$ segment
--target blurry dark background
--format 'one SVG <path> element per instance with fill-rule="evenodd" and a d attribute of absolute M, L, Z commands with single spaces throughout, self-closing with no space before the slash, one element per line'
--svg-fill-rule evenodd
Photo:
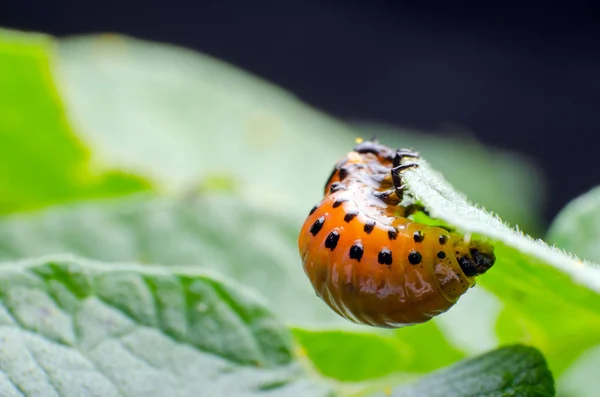
<path fill-rule="evenodd" d="M 600 138 L 600 54 L 598 43 L 600 36 L 600 8 L 591 1 L 519 2 L 442 2 L 364 1 L 234 0 L 183 2 L 174 0 L 167 2 L 108 0 L 91 2 L 76 0 L 13 0 L 0 6 L 0 26 L 64 35 L 110 31 L 191 47 L 239 66 L 288 89 L 315 106 L 343 119 L 376 121 L 406 126 L 426 131 L 440 131 L 449 123 L 471 132 L 485 144 L 518 151 L 536 159 L 548 176 L 550 193 L 545 214 L 548 220 L 571 199 L 600 183 L 599 146 Z"/>

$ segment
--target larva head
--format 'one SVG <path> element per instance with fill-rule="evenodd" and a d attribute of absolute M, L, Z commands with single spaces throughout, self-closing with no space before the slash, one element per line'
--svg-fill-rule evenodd
<path fill-rule="evenodd" d="M 493 246 L 487 242 L 476 240 L 467 241 L 465 238 L 455 241 L 456 259 L 464 274 L 469 277 L 474 277 L 482 274 L 492 267 L 495 262 L 495 258 Z"/>

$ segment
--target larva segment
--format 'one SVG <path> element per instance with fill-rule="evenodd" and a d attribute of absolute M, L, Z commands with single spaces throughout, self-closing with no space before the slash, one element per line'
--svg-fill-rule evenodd
<path fill-rule="evenodd" d="M 391 170 L 395 151 L 372 142 L 367 145 L 361 144 L 336 166 L 326 185 L 324 199 L 311 210 L 301 230 L 298 243 L 305 270 L 316 292 L 334 311 L 352 321 L 382 327 L 397 327 L 424 322 L 449 309 L 467 289 L 474 285 L 474 277 L 486 271 L 494 262 L 493 247 L 482 242 L 465 242 L 461 235 L 441 228 L 418 224 L 402 216 L 406 211 L 405 207 L 398 206 L 399 198 L 395 190 Z"/>

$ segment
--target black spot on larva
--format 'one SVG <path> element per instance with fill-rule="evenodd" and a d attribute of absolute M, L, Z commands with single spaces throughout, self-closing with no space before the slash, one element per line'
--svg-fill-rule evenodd
<path fill-rule="evenodd" d="M 337 208 L 345 202 L 349 201 L 350 200 L 343 198 L 339 198 L 341 199 L 336 199 L 333 204 L 333 208 Z"/>
<path fill-rule="evenodd" d="M 327 237 L 325 241 L 325 247 L 328 248 L 333 251 L 336 247 L 340 237 L 340 234 L 336 231 L 331 231 Z"/>
<path fill-rule="evenodd" d="M 348 212 L 344 217 L 344 221 L 347 223 L 351 222 L 358 214 L 358 211 L 351 211 L 353 212 Z"/>
<path fill-rule="evenodd" d="M 420 253 L 415 250 L 411 250 L 408 256 L 408 258 L 409 262 L 413 265 L 416 265 L 420 263 L 422 259 L 422 257 Z"/>
<path fill-rule="evenodd" d="M 355 259 L 358 261 L 360 261 L 363 255 L 364 249 L 363 250 L 363 245 L 361 243 L 357 242 L 358 243 L 353 244 L 350 249 L 349 252 L 349 256 L 351 259 Z"/>
<path fill-rule="evenodd" d="M 368 219 L 365 223 L 364 228 L 364 232 L 368 234 L 370 234 L 373 230 L 375 226 L 376 222 L 374 220 L 370 219 Z"/>
<path fill-rule="evenodd" d="M 449 236 L 445 235 L 440 235 L 439 238 L 439 243 L 442 245 L 446 244 L 447 240 L 448 242 Z"/>
<path fill-rule="evenodd" d="M 424 239 L 425 237 L 423 232 L 419 230 L 420 231 L 416 231 L 413 235 L 413 238 L 416 243 L 421 243 Z"/>
<path fill-rule="evenodd" d="M 325 220 L 324 216 L 322 216 L 316 220 L 313 224 L 310 229 L 310 233 L 314 236 L 316 236 L 322 228 L 325 221 Z"/>
<path fill-rule="evenodd" d="M 437 253 L 437 257 L 441 259 L 445 258 L 446 256 L 445 252 L 444 251 L 440 251 Z"/>
<path fill-rule="evenodd" d="M 349 173 L 347 169 L 345 168 L 340 168 L 339 171 L 339 177 L 340 181 L 342 181 L 347 177 Z"/>
<path fill-rule="evenodd" d="M 344 190 L 346 189 L 344 185 L 342 183 L 338 182 L 334 182 L 330 187 L 330 193 L 332 193 L 340 190 Z"/>
<path fill-rule="evenodd" d="M 391 240 L 396 240 L 397 236 L 397 232 L 396 228 L 392 227 L 392 228 L 388 230 L 388 238 Z"/>
<path fill-rule="evenodd" d="M 385 248 L 379 252 L 378 257 L 378 262 L 381 264 L 387 265 L 391 265 L 392 263 L 392 253 L 389 249 Z"/>
<path fill-rule="evenodd" d="M 320 203 L 316 205 L 310 210 L 309 216 L 310 215 L 311 215 L 317 210 L 321 203 Z"/>

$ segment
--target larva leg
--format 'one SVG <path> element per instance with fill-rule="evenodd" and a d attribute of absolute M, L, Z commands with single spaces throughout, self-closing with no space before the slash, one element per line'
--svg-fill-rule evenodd
<path fill-rule="evenodd" d="M 397 204 L 398 200 L 394 197 L 392 197 L 396 191 L 396 190 L 397 189 L 394 188 L 387 190 L 373 193 L 375 197 L 376 197 L 388 204 Z"/>
<path fill-rule="evenodd" d="M 400 166 L 402 161 L 404 157 L 413 158 L 418 158 L 420 157 L 419 153 L 413 151 L 408 149 L 398 149 L 393 160 L 393 166 L 394 168 Z"/>
<path fill-rule="evenodd" d="M 420 157 L 418 153 L 408 149 L 398 149 L 393 160 L 393 167 L 391 172 L 392 178 L 393 183 L 398 197 L 400 201 L 402 201 L 403 195 L 403 188 L 404 188 L 400 174 L 403 170 L 414 167 L 416 167 L 419 165 L 413 163 L 404 165 L 401 164 L 404 157 L 413 158 L 418 158 Z"/>
<path fill-rule="evenodd" d="M 400 201 L 402 201 L 403 195 L 403 191 L 404 187 L 400 173 L 406 170 L 411 168 L 418 167 L 418 164 L 414 163 L 410 163 L 408 164 L 400 165 L 396 166 L 391 170 L 392 180 L 398 197 Z"/>

